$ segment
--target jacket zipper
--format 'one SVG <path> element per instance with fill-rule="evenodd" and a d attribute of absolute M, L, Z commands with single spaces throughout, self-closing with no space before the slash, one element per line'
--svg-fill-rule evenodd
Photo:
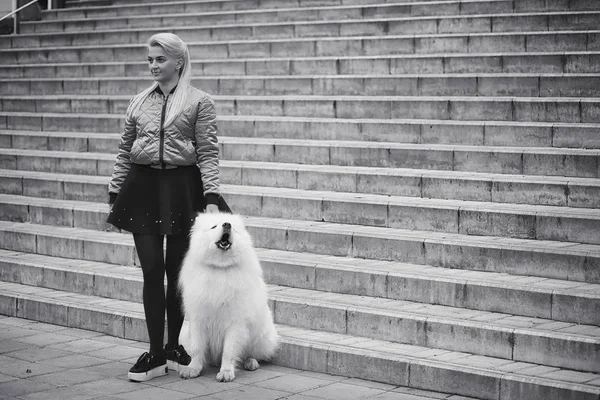
<path fill-rule="evenodd" d="M 164 101 L 162 109 L 160 127 L 160 132 L 159 155 L 159 161 L 162 169 L 166 169 L 166 165 L 164 161 L 164 155 L 163 157 L 164 147 L 164 135 L 165 137 L 164 128 L 165 113 L 166 111 L 167 103 L 169 95 L 165 96 L 163 94 L 164 100 Z"/>

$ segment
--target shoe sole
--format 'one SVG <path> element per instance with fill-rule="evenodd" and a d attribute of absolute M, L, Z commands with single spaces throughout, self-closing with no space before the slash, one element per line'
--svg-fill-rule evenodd
<path fill-rule="evenodd" d="M 144 382 L 160 376 L 168 375 L 168 368 L 166 364 L 160 366 L 146 372 L 139 373 L 135 373 L 129 372 L 128 374 L 128 378 L 133 381 L 140 382 Z"/>
<path fill-rule="evenodd" d="M 168 360 L 167 361 L 167 366 L 169 370 L 171 370 L 179 372 L 184 368 L 187 366 L 183 365 L 182 365 L 174 361 Z"/>

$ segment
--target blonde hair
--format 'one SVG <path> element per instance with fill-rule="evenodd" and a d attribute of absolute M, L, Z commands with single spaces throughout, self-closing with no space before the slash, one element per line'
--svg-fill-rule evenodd
<path fill-rule="evenodd" d="M 186 104 L 188 88 L 191 80 L 191 68 L 190 57 L 188 47 L 178 36 L 172 33 L 159 33 L 150 37 L 147 43 L 147 47 L 159 46 L 170 56 L 182 60 L 183 64 L 179 72 L 179 81 L 170 103 L 167 108 L 164 122 L 164 126 L 170 125 L 183 110 Z M 136 111 L 148 96 L 151 93 L 157 88 L 158 84 L 156 81 L 154 84 L 134 97 L 131 102 L 127 110 L 127 115 L 130 116 Z"/>

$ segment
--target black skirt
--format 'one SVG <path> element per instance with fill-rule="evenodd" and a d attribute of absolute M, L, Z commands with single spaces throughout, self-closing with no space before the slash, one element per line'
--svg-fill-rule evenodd
<path fill-rule="evenodd" d="M 118 228 L 137 234 L 174 235 L 188 234 L 197 214 L 206 208 L 206 199 L 203 193 L 203 186 L 200 171 L 196 165 L 179 167 L 171 169 L 157 169 L 147 166 L 133 164 L 119 192 L 107 221 Z M 225 212 L 232 212 L 223 199 L 219 197 L 219 210 Z"/>

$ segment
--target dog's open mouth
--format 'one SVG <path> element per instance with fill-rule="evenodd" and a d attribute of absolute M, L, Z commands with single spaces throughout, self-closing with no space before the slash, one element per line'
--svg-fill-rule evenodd
<path fill-rule="evenodd" d="M 224 232 L 220 240 L 216 242 L 217 247 L 222 250 L 226 251 L 230 248 L 232 244 L 229 239 L 230 239 L 230 235 L 228 232 Z"/>

